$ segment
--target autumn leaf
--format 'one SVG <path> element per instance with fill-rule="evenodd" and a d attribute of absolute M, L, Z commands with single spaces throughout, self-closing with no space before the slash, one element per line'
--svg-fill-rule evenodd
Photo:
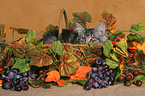
<path fill-rule="evenodd" d="M 29 29 L 22 28 L 18 28 L 10 27 L 10 29 L 16 31 L 20 34 L 27 34 L 29 30 Z"/>
<path fill-rule="evenodd" d="M 70 20 L 69 19 L 68 24 L 69 29 L 73 30 L 74 29 L 76 28 L 76 25 L 74 21 Z"/>
<path fill-rule="evenodd" d="M 58 82 L 56 83 L 60 86 L 62 86 L 68 82 L 64 80 L 62 80 L 60 79 L 60 75 L 58 71 L 55 70 L 51 71 L 45 74 L 48 75 L 45 80 L 45 82 L 53 82 L 51 81 Z"/>
<path fill-rule="evenodd" d="M 110 14 L 106 11 L 104 11 L 101 16 L 100 21 L 102 21 L 102 19 L 105 23 L 107 31 L 108 29 L 109 31 L 109 35 L 115 32 L 116 26 L 116 18 L 111 14 Z"/>
<path fill-rule="evenodd" d="M 6 34 L 8 30 L 4 24 L 0 24 L 0 36 L 5 37 L 6 37 Z"/>
<path fill-rule="evenodd" d="M 78 70 L 79 62 L 78 62 L 76 57 L 71 53 L 66 51 L 64 51 L 60 58 L 61 62 L 59 65 L 58 69 L 62 77 L 63 76 L 67 76 L 74 73 Z"/>
<path fill-rule="evenodd" d="M 141 50 L 141 52 L 142 50 L 145 55 L 145 41 L 142 45 L 138 44 L 137 47 L 137 49 Z"/>
<path fill-rule="evenodd" d="M 123 62 L 124 57 L 122 55 L 119 60 L 120 68 L 121 72 L 122 72 L 124 67 Z"/>
<path fill-rule="evenodd" d="M 25 38 L 22 38 L 21 40 L 14 43 L 13 48 L 13 52 L 16 57 L 19 57 L 24 58 L 25 56 L 28 57 L 32 57 L 36 55 L 37 55 L 37 51 L 33 43 L 32 45 L 29 41 L 29 43 L 26 43 Z"/>
<path fill-rule="evenodd" d="M 82 12 L 75 12 L 71 14 L 75 17 L 71 20 L 75 21 L 80 24 L 85 28 L 87 28 L 87 24 L 85 23 L 89 22 L 89 24 L 92 20 L 92 17 L 91 16 L 88 12 L 84 11 Z"/>
<path fill-rule="evenodd" d="M 86 80 L 87 78 L 86 77 L 87 73 L 91 71 L 93 69 L 91 67 L 87 66 L 80 66 L 78 70 L 73 74 L 72 74 L 67 77 L 70 77 L 70 80 L 68 81 L 72 82 L 74 80 Z"/>
<path fill-rule="evenodd" d="M 39 53 L 31 58 L 31 63 L 30 61 L 31 65 L 35 65 L 36 66 L 41 67 L 45 66 L 50 65 L 53 63 L 53 57 L 48 54 L 48 51 L 41 50 L 37 52 Z"/>

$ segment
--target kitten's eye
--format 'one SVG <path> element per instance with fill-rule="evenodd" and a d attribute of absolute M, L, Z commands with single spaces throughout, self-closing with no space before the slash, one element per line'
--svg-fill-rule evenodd
<path fill-rule="evenodd" d="M 94 38 L 93 36 L 92 41 L 96 40 L 95 36 Z"/>
<path fill-rule="evenodd" d="M 86 39 L 84 38 L 81 39 L 84 41 L 86 41 Z"/>

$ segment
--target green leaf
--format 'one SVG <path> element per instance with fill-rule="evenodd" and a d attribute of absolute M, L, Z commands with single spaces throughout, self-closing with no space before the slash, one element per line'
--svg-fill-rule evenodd
<path fill-rule="evenodd" d="M 89 22 L 89 23 L 92 21 L 92 17 L 91 16 L 88 12 L 85 11 L 81 12 L 75 12 L 71 14 L 74 16 L 73 21 L 75 21 L 80 24 L 85 28 L 86 28 L 86 23 Z"/>
<path fill-rule="evenodd" d="M 73 86 L 71 85 L 73 84 L 69 82 L 67 83 L 60 87 L 62 87 Z"/>
<path fill-rule="evenodd" d="M 134 32 L 138 32 L 139 31 L 143 32 L 145 29 L 144 25 L 143 24 L 139 22 L 138 24 L 132 24 L 130 29 L 129 30 L 129 31 Z"/>
<path fill-rule="evenodd" d="M 74 80 L 71 80 L 76 83 L 81 83 L 79 84 L 83 85 L 88 81 L 86 80 L 81 80 L 83 79 L 77 80 L 78 79 Z"/>
<path fill-rule="evenodd" d="M 58 55 L 62 55 L 63 51 L 63 47 L 60 41 L 55 41 L 52 46 L 52 50 L 54 53 Z"/>
<path fill-rule="evenodd" d="M 78 62 L 76 57 L 71 53 L 66 51 L 64 51 L 60 58 L 61 62 L 58 68 L 59 72 L 61 75 L 62 76 L 69 76 L 69 75 L 74 73 L 78 70 L 79 62 Z"/>
<path fill-rule="evenodd" d="M 124 38 L 120 40 L 122 41 L 116 43 L 117 45 L 117 49 L 115 50 L 119 49 L 118 50 L 120 49 L 120 53 L 123 55 L 125 55 L 125 57 L 128 57 L 127 47 L 127 43 L 125 39 Z"/>
<path fill-rule="evenodd" d="M 110 40 L 107 40 L 107 42 L 103 44 L 103 52 L 106 57 L 109 57 L 109 55 L 112 49 L 113 49 L 113 45 Z"/>
<path fill-rule="evenodd" d="M 34 39 L 35 35 L 35 30 L 34 32 L 31 28 L 26 35 L 26 41 L 27 43 L 30 42 Z"/>
<path fill-rule="evenodd" d="M 70 20 L 69 19 L 68 24 L 69 29 L 73 30 L 74 29 L 76 28 L 76 25 L 74 21 Z"/>
<path fill-rule="evenodd" d="M 143 39 L 139 34 L 135 33 L 131 32 L 133 33 L 130 33 L 127 37 L 128 40 L 132 42 L 137 42 L 141 44 L 143 44 L 144 40 Z"/>
<path fill-rule="evenodd" d="M 134 83 L 135 80 L 140 79 L 143 84 L 145 84 L 145 76 L 141 74 L 137 76 L 132 80 Z"/>
<path fill-rule="evenodd" d="M 114 69 L 115 68 L 119 66 L 119 63 L 115 61 L 108 58 L 106 59 L 106 63 L 109 67 L 110 68 Z"/>
<path fill-rule="evenodd" d="M 114 53 L 110 53 L 110 57 L 117 62 L 119 62 L 118 58 L 117 58 L 115 53 L 113 52 Z"/>
<path fill-rule="evenodd" d="M 13 64 L 13 68 L 18 68 L 20 71 L 20 73 L 23 73 L 29 70 L 30 70 L 29 62 L 28 64 L 26 61 L 26 59 L 18 58 L 14 58 L 15 62 L 16 61 L 14 65 Z"/>
<path fill-rule="evenodd" d="M 34 79 L 35 80 L 29 80 L 29 84 L 34 88 L 52 88 L 52 84 L 44 82 L 43 81 Z"/>

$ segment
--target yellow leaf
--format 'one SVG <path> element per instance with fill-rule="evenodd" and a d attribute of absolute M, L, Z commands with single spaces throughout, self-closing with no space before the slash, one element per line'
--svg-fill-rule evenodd
<path fill-rule="evenodd" d="M 122 72 L 124 67 L 123 62 L 124 56 L 121 56 L 119 60 L 120 68 L 121 72 Z"/>

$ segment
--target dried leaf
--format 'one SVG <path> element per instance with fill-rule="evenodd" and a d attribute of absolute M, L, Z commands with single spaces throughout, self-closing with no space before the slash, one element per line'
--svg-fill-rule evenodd
<path fill-rule="evenodd" d="M 0 36 L 5 37 L 6 37 L 7 30 L 8 30 L 4 24 L 0 24 Z"/>
<path fill-rule="evenodd" d="M 34 31 L 30 29 L 26 35 L 26 41 L 27 43 L 32 41 L 34 39 L 35 35 L 35 31 Z"/>
<path fill-rule="evenodd" d="M 78 63 L 77 59 L 72 53 L 64 51 L 60 58 L 61 62 L 58 68 L 59 72 L 60 72 L 61 76 L 67 76 L 74 73 L 78 70 L 79 62 Z"/>
<path fill-rule="evenodd" d="M 60 41 L 55 41 L 52 46 L 52 50 L 55 54 L 62 55 L 63 51 L 63 47 Z"/>
<path fill-rule="evenodd" d="M 74 80 L 86 80 L 87 78 L 86 77 L 87 73 L 91 71 L 93 69 L 91 67 L 87 66 L 80 66 L 78 70 L 73 74 L 72 74 L 67 77 L 70 77 L 70 80 L 68 81 L 72 82 Z"/>
<path fill-rule="evenodd" d="M 69 19 L 68 25 L 69 29 L 70 29 L 72 30 L 76 28 L 76 25 L 74 21 L 70 20 Z"/>
<path fill-rule="evenodd" d="M 58 26 L 55 26 L 51 24 L 50 24 L 46 27 L 45 32 L 47 32 L 57 30 L 58 30 Z"/>

